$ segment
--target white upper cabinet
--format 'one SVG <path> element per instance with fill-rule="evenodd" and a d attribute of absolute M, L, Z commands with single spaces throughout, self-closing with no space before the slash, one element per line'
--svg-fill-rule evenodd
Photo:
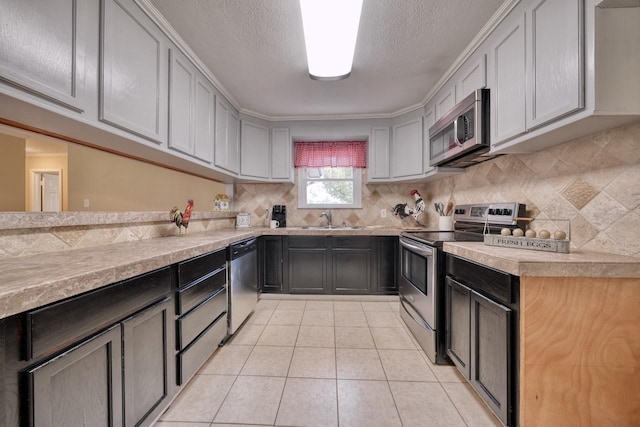
<path fill-rule="evenodd" d="M 167 133 L 168 86 L 167 81 L 167 49 L 165 36 L 134 2 L 115 0 L 102 0 L 100 98 L 101 102 L 99 116 L 100 120 L 158 143 L 166 143 Z"/>
<path fill-rule="evenodd" d="M 485 88 L 487 84 L 486 75 L 486 55 L 482 54 L 477 56 L 477 58 L 469 60 L 455 75 L 459 76 L 456 80 L 456 89 L 455 93 L 456 97 L 456 103 L 458 103 L 477 89 Z"/>
<path fill-rule="evenodd" d="M 436 121 L 442 117 L 455 106 L 456 102 L 456 87 L 455 82 L 450 82 L 444 89 L 439 92 L 435 102 L 435 119 Z"/>
<path fill-rule="evenodd" d="M 393 178 L 403 178 L 421 177 L 423 174 L 423 160 L 424 156 L 423 151 L 423 117 L 421 116 L 412 120 L 393 126 L 392 157 L 392 172 Z"/>
<path fill-rule="evenodd" d="M 490 131 L 492 146 L 526 132 L 526 81 L 525 38 L 525 17 L 523 15 L 504 23 L 496 34 L 494 43 L 489 47 L 489 68 L 492 79 L 490 93 Z"/>
<path fill-rule="evenodd" d="M 87 16 L 83 9 L 83 2 L 71 0 L 49 0 L 45 1 L 0 1 L 0 80 L 57 104 L 78 112 L 84 111 L 86 99 L 84 99 L 85 69 L 85 34 L 83 30 Z"/>
<path fill-rule="evenodd" d="M 217 97 L 216 101 L 215 118 L 214 164 L 218 167 L 226 170 L 234 174 L 238 174 L 239 136 L 239 120 L 237 115 L 226 102 L 222 97 Z"/>
<path fill-rule="evenodd" d="M 270 177 L 269 162 L 270 158 L 269 129 L 265 127 L 242 119 L 241 124 L 241 161 L 240 176 L 268 179 Z"/>
<path fill-rule="evenodd" d="M 195 111 L 194 116 L 195 120 L 194 139 L 194 153 L 195 157 L 210 163 L 212 162 L 214 142 L 215 110 L 215 95 L 213 87 L 200 73 L 196 73 L 195 88 Z"/>
<path fill-rule="evenodd" d="M 271 176 L 272 180 L 282 180 L 292 182 L 293 178 L 292 151 L 292 143 L 289 128 L 273 128 L 271 131 Z"/>
<path fill-rule="evenodd" d="M 582 0 L 543 0 L 536 2 L 528 15 L 527 24 L 527 59 L 528 69 L 527 128 L 533 128 L 584 107 L 583 21 Z"/>
<path fill-rule="evenodd" d="M 368 182 L 379 180 L 388 180 L 391 178 L 390 169 L 390 132 L 389 127 L 373 127 L 371 130 L 370 138 L 368 142 L 368 155 L 367 178 Z"/>
<path fill-rule="evenodd" d="M 176 49 L 170 49 L 170 72 L 169 85 L 170 91 L 169 122 L 169 148 L 197 157 L 206 162 L 212 162 L 214 135 L 215 94 L 212 86 L 186 57 Z"/>
<path fill-rule="evenodd" d="M 168 144 L 170 148 L 189 154 L 193 154 L 194 150 L 194 139 L 193 135 L 194 125 L 194 93 L 195 77 L 196 71 L 187 58 L 175 49 L 170 49 L 170 72 L 169 85 L 170 89 L 169 126 L 169 139 Z"/>

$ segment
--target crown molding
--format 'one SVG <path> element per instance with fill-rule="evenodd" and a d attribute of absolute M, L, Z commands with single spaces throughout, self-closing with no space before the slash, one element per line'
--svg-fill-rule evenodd
<path fill-rule="evenodd" d="M 427 94 L 421 103 L 426 106 L 436 94 L 459 69 L 465 61 L 469 58 L 497 27 L 521 0 L 506 0 L 472 40 L 449 68 Z"/>
<path fill-rule="evenodd" d="M 216 77 L 211 71 L 199 58 L 183 38 L 179 35 L 175 29 L 149 0 L 134 0 L 153 21 L 157 25 L 163 30 L 168 37 L 188 58 L 196 67 L 196 68 L 206 76 L 214 86 L 227 100 L 237 110 L 241 110 L 239 103 Z"/>
<path fill-rule="evenodd" d="M 425 107 L 435 95 L 459 69 L 462 65 L 478 48 L 482 44 L 501 22 L 521 0 L 506 0 L 472 40 L 445 73 L 424 97 L 422 102 L 388 113 L 363 113 L 331 115 L 305 115 L 283 116 L 272 116 L 241 107 L 238 102 L 200 59 L 173 27 L 149 0 L 134 0 L 143 10 L 166 34 L 173 43 L 195 64 L 196 68 L 206 76 L 216 88 L 239 113 L 270 122 L 301 121 L 346 120 L 379 119 L 391 119 L 416 110 Z"/>

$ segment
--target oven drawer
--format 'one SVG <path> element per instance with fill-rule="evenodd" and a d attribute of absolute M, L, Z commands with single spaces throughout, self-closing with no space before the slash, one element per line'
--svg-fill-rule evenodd
<path fill-rule="evenodd" d="M 406 305 L 407 302 L 419 315 L 434 330 L 437 328 L 435 314 L 434 298 L 426 295 L 406 280 L 401 280 L 400 291 L 400 297 Z"/>

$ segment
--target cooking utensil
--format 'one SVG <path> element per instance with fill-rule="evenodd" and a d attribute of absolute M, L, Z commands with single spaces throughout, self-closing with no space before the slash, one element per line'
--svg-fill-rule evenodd
<path fill-rule="evenodd" d="M 439 202 L 435 204 L 435 206 L 436 210 L 440 216 L 444 216 L 444 207 L 443 203 Z"/>
<path fill-rule="evenodd" d="M 444 214 L 445 216 L 449 216 L 451 214 L 453 207 L 453 202 L 449 201 L 451 202 L 448 202 L 444 210 Z"/>

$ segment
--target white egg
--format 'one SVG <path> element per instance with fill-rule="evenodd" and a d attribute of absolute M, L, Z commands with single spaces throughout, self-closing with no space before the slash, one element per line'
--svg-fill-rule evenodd
<path fill-rule="evenodd" d="M 551 236 L 550 232 L 547 230 L 541 230 L 538 234 L 539 238 L 544 239 L 549 239 Z"/>
<path fill-rule="evenodd" d="M 525 234 L 523 230 L 519 228 L 517 228 L 513 230 L 512 234 L 516 237 L 521 237 Z"/>
<path fill-rule="evenodd" d="M 505 228 L 501 229 L 501 235 L 503 236 L 507 236 L 511 235 L 511 230 L 508 228 Z"/>
<path fill-rule="evenodd" d="M 525 236 L 529 238 L 535 238 L 537 234 L 535 230 L 529 229 L 525 232 Z"/>
<path fill-rule="evenodd" d="M 553 238 L 556 240 L 562 240 L 566 239 L 567 236 L 565 232 L 561 230 L 555 231 Z"/>

